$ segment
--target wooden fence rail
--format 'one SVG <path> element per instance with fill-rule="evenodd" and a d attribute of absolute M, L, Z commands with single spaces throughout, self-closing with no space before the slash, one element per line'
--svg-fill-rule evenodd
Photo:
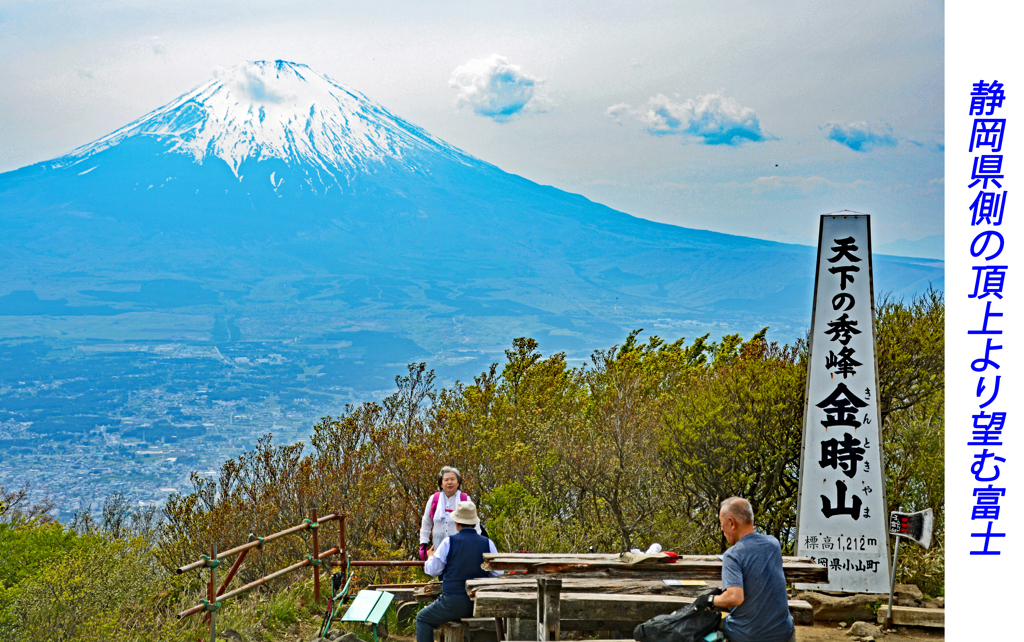
<path fill-rule="evenodd" d="M 201 612 L 207 614 L 204 620 L 210 622 L 211 642 L 216 642 L 216 610 L 226 601 L 247 593 L 276 579 L 306 567 L 313 567 L 314 597 L 317 604 L 321 602 L 320 587 L 320 567 L 326 563 L 328 569 L 335 567 L 422 567 L 425 562 L 417 560 L 352 560 L 348 558 L 345 541 L 345 516 L 336 512 L 322 517 L 317 517 L 317 512 L 314 508 L 310 518 L 297 525 L 263 537 L 250 535 L 247 543 L 218 553 L 215 545 L 211 546 L 210 554 L 175 570 L 179 574 L 203 568 L 210 568 L 210 578 L 207 584 L 207 598 L 198 604 L 177 614 L 179 620 Z M 307 555 L 306 559 L 269 574 L 259 579 L 227 592 L 227 589 L 249 552 L 254 549 L 261 549 L 266 545 L 285 536 L 299 533 L 311 530 L 311 555 Z M 339 522 L 339 545 L 324 551 L 320 551 L 319 526 L 332 521 Z M 238 555 L 219 588 L 216 587 L 217 568 L 222 562 Z M 328 560 L 334 556 L 340 556 L 340 559 Z"/>
<path fill-rule="evenodd" d="M 216 612 L 223 602 L 254 590 L 272 580 L 309 566 L 313 567 L 314 587 L 314 600 L 320 604 L 320 567 L 325 559 L 335 555 L 341 555 L 341 567 L 347 559 L 345 548 L 345 516 L 335 513 L 319 518 L 314 508 L 310 519 L 305 519 L 303 523 L 263 537 L 250 535 L 248 543 L 218 553 L 216 545 L 212 544 L 210 554 L 202 556 L 199 560 L 176 569 L 178 574 L 202 568 L 210 568 L 210 576 L 207 586 L 207 597 L 202 603 L 178 613 L 177 618 L 182 619 L 201 612 L 206 614 L 205 620 L 210 623 L 210 642 L 216 642 Z M 302 561 L 272 573 L 255 581 L 230 591 L 225 591 L 251 549 L 261 549 L 267 544 L 287 535 L 296 534 L 308 530 L 312 532 L 312 554 Z M 339 521 L 339 545 L 322 552 L 319 549 L 318 529 L 321 525 L 333 521 Z M 224 561 L 238 555 L 218 590 L 216 568 Z"/>

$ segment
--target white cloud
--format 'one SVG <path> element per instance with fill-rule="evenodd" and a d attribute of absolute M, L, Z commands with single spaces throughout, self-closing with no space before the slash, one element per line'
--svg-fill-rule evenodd
<path fill-rule="evenodd" d="M 832 123 L 828 123 L 820 128 L 826 133 L 826 138 L 842 144 L 852 150 L 860 152 L 867 152 L 880 147 L 895 147 L 898 143 L 893 134 L 891 126 L 887 125 L 870 125 L 866 122 L 860 121 L 850 123 L 845 125 Z"/>
<path fill-rule="evenodd" d="M 455 69 L 448 84 L 457 91 L 457 103 L 459 107 L 470 106 L 476 114 L 491 118 L 498 122 L 506 122 L 517 114 L 538 103 L 537 90 L 542 80 L 526 73 L 519 66 L 510 64 L 506 58 L 496 53 L 487 58 L 472 60 Z"/>
<path fill-rule="evenodd" d="M 215 71 L 215 77 L 224 78 L 224 82 L 235 89 L 240 95 L 256 103 L 279 103 L 295 97 L 280 91 L 280 88 L 267 83 L 264 79 L 264 74 L 258 66 L 251 62 L 246 62 L 220 74 Z"/>
<path fill-rule="evenodd" d="M 939 153 L 944 153 L 944 140 L 941 138 L 932 138 L 922 141 L 908 138 L 901 141 L 915 146 L 924 149 Z"/>
<path fill-rule="evenodd" d="M 606 115 L 616 120 L 618 124 L 622 125 L 622 117 L 629 115 L 631 107 L 626 103 L 618 103 L 607 108 Z"/>
<path fill-rule="evenodd" d="M 616 104 L 606 109 L 606 114 L 621 123 L 623 116 L 629 116 L 642 123 L 651 135 L 680 135 L 698 140 L 709 145 L 737 145 L 747 141 L 757 142 L 772 139 L 770 135 L 763 132 L 758 118 L 753 109 L 739 105 L 735 100 L 714 92 L 681 103 L 661 94 L 650 98 L 645 105 L 635 108 L 625 103 Z"/>
<path fill-rule="evenodd" d="M 763 176 L 755 179 L 749 185 L 756 194 L 785 190 L 789 191 L 796 190 L 804 194 L 826 189 L 834 190 L 839 189 L 847 189 L 866 186 L 869 182 L 861 180 L 856 180 L 849 183 L 839 183 L 817 176 L 802 177 L 798 176 Z"/>

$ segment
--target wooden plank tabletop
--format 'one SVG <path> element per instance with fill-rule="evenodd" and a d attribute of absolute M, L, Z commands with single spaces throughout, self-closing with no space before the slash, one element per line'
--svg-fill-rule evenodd
<path fill-rule="evenodd" d="M 686 556 L 673 563 L 629 564 L 621 562 L 616 555 L 606 555 L 601 558 L 582 558 L 566 556 L 527 557 L 523 555 L 497 554 L 486 554 L 481 568 L 488 571 L 516 571 L 531 575 L 537 574 L 600 578 L 649 578 L 656 576 L 663 578 L 718 580 L 721 576 L 721 560 L 713 556 Z M 828 583 L 828 568 L 806 558 L 790 558 L 783 558 L 783 570 L 788 583 Z"/>
<path fill-rule="evenodd" d="M 610 593 L 640 595 L 668 595 L 695 596 L 709 589 L 708 582 L 701 580 L 681 580 L 679 585 L 667 585 L 661 580 L 645 580 L 586 578 L 563 578 L 562 583 L 562 590 L 580 593 Z M 466 586 L 467 592 L 472 599 L 478 591 L 530 592 L 536 590 L 536 581 L 533 577 L 525 578 L 521 576 L 505 576 L 507 577 L 476 579 L 467 581 Z"/>
<path fill-rule="evenodd" d="M 645 595 L 670 595 L 695 596 L 709 589 L 708 582 L 701 580 L 678 580 L 681 584 L 667 585 L 661 580 L 639 579 L 575 578 L 567 577 L 562 580 L 562 589 L 578 592 L 632 594 Z M 486 578 L 467 580 L 466 587 L 468 595 L 473 598 L 478 591 L 521 592 L 536 591 L 537 584 L 535 576 L 503 575 L 495 578 Z M 421 586 L 416 592 L 416 598 L 440 595 L 442 591 L 440 581 Z"/>
<path fill-rule="evenodd" d="M 528 561 L 533 562 L 548 560 L 562 561 L 567 560 L 575 560 L 596 562 L 619 561 L 619 554 L 613 553 L 593 553 L 583 554 L 569 553 L 565 554 L 545 553 L 484 553 L 484 561 L 499 560 L 520 563 Z M 680 555 L 678 559 L 682 561 L 711 561 L 720 560 L 719 556 L 713 555 Z M 782 556 L 783 562 L 813 562 L 814 558 L 802 556 Z"/>

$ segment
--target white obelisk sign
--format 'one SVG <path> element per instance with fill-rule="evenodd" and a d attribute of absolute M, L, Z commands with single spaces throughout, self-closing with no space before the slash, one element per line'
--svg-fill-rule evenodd
<path fill-rule="evenodd" d="M 803 584 L 801 588 L 856 592 L 886 593 L 889 589 L 887 517 L 879 415 L 870 232 L 870 216 L 845 211 L 821 216 L 801 457 L 796 549 L 796 555 L 810 557 L 829 568 L 828 584 Z"/>

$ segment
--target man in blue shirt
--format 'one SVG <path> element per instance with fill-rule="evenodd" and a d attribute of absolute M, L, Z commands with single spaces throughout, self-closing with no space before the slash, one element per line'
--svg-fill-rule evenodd
<path fill-rule="evenodd" d="M 777 539 L 754 531 L 752 508 L 747 500 L 736 496 L 722 502 L 719 515 L 722 532 L 731 547 L 722 555 L 722 594 L 702 596 L 698 605 L 730 609 L 730 613 L 723 621 L 722 628 L 729 642 L 796 642 L 795 628 L 789 611 L 785 577 L 782 566 L 781 547 Z"/>
<path fill-rule="evenodd" d="M 475 506 L 470 500 L 458 504 L 450 519 L 455 522 L 457 533 L 443 540 L 436 551 L 428 551 L 429 556 L 423 569 L 426 573 L 433 576 L 442 575 L 442 595 L 430 605 L 420 611 L 416 618 L 416 642 L 433 642 L 433 632 L 440 625 L 450 621 L 473 616 L 473 603 L 466 591 L 465 582 L 469 579 L 497 576 L 501 572 L 486 572 L 481 569 L 484 553 L 498 553 L 492 541 L 477 533 L 474 528 L 479 522 Z"/>

